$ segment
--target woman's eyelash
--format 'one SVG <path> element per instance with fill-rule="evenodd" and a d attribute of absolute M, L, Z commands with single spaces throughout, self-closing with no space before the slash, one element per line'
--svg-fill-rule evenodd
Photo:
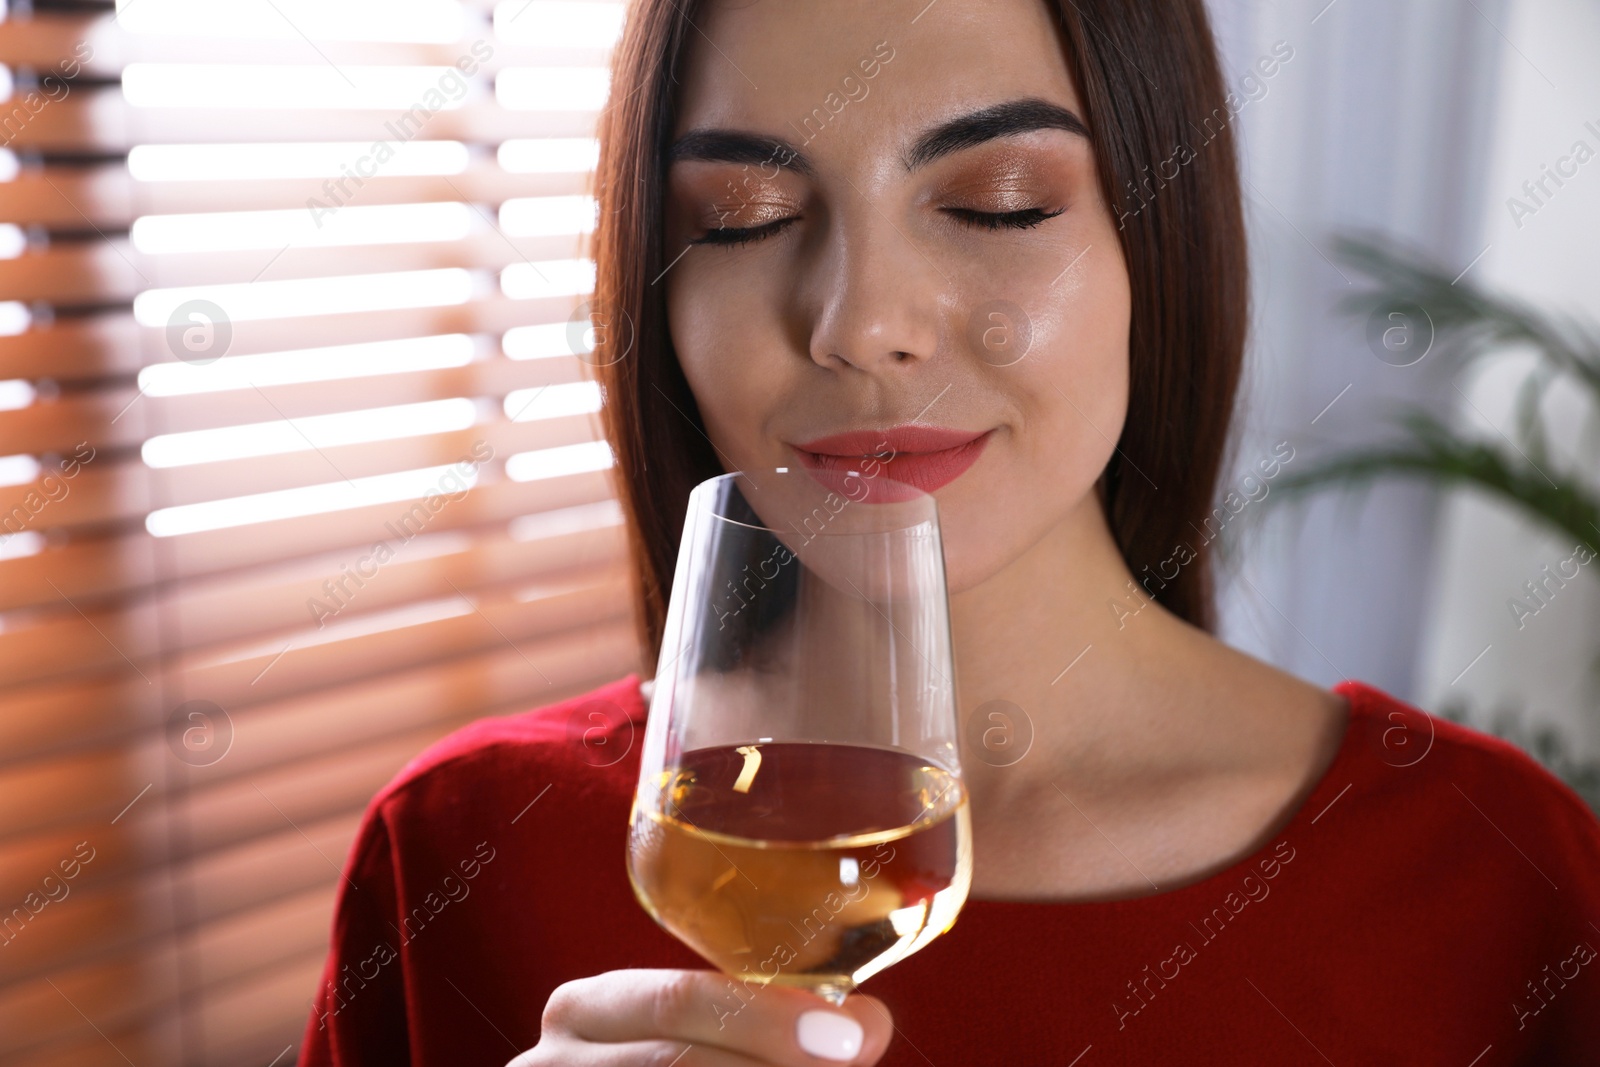
<path fill-rule="evenodd" d="M 1001 213 L 990 213 L 951 207 L 948 212 L 967 223 L 989 230 L 1033 228 L 1063 213 L 1066 208 L 1050 211 L 1034 208 Z M 772 236 L 789 223 L 796 221 L 796 217 L 788 217 L 754 228 L 719 227 L 710 230 L 702 237 L 692 239 L 687 243 L 729 246 L 740 246 Z"/>
<path fill-rule="evenodd" d="M 959 208 L 945 209 L 951 214 L 971 224 L 988 230 L 1032 228 L 1063 213 L 1067 209 L 1063 208 L 1048 212 L 1037 207 L 1002 213 L 991 213 Z"/>
<path fill-rule="evenodd" d="M 788 217 L 754 228 L 742 228 L 720 227 L 709 230 L 704 236 L 689 240 L 689 244 L 732 245 L 742 245 L 762 239 L 775 233 L 785 225 L 796 220 L 796 217 Z"/>

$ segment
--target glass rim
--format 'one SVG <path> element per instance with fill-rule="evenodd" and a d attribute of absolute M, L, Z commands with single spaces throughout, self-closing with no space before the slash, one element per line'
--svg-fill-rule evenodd
<path fill-rule="evenodd" d="M 909 505 L 927 508 L 926 512 L 909 523 L 871 531 L 855 530 L 838 531 L 825 529 L 814 532 L 806 531 L 808 538 L 825 537 L 861 537 L 908 533 L 931 523 L 935 530 L 939 530 L 940 520 L 937 498 L 931 493 L 911 484 L 895 481 L 897 489 L 916 494 L 903 500 L 882 501 L 872 504 L 874 508 L 892 509 Z M 721 473 L 701 481 L 691 491 L 688 507 L 691 512 L 702 514 L 721 523 L 773 535 L 794 534 L 802 531 L 747 522 L 725 515 L 693 502 L 703 493 L 709 493 L 714 483 L 725 483 L 750 476 L 747 469 Z M 773 468 L 764 472 L 780 477 L 795 473 L 792 468 Z M 837 493 L 815 479 L 811 482 L 826 493 Z M 849 503 L 863 504 L 846 494 L 839 494 Z M 749 497 L 741 491 L 741 495 L 749 505 Z M 810 476 L 800 470 L 799 475 Z"/>

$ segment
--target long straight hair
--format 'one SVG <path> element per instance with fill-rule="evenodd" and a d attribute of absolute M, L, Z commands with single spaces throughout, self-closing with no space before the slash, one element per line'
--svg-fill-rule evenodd
<path fill-rule="evenodd" d="M 1208 630 L 1213 626 L 1211 559 L 1197 531 L 1211 513 L 1238 388 L 1248 316 L 1247 250 L 1230 102 L 1202 0 L 1046 0 L 1062 27 L 1067 62 L 1083 104 L 1104 197 L 1116 217 L 1131 288 L 1130 395 L 1124 429 L 1099 484 L 1110 528 L 1128 568 L 1137 576 L 1172 559 L 1181 544 L 1194 554 L 1172 576 L 1144 584 L 1151 596 L 1179 617 Z M 624 32 L 614 52 L 610 100 L 599 126 L 600 156 L 593 184 L 599 213 L 592 244 L 597 271 L 592 310 L 595 335 L 592 358 L 603 395 L 602 421 L 616 460 L 614 476 L 627 527 L 639 631 L 646 664 L 658 656 L 688 496 L 697 483 L 723 473 L 670 340 L 663 286 L 653 284 L 669 263 L 664 245 L 665 153 L 677 118 L 679 71 L 699 0 L 633 0 Z"/>

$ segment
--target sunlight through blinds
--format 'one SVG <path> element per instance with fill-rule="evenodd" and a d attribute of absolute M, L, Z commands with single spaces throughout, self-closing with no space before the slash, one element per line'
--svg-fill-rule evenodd
<path fill-rule="evenodd" d="M 638 667 L 623 538 L 587 347 L 594 134 L 624 6 L 598 0 L 135 0 L 13 3 L 0 27 L 0 425 L 0 1062 L 15 1066 L 293 1063 L 326 950 L 334 887 L 361 812 L 372 794 L 422 747 L 474 717 L 514 712 L 584 691 Z"/>

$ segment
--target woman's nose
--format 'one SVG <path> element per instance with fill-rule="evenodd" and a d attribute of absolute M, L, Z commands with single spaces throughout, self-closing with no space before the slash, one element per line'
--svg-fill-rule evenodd
<path fill-rule="evenodd" d="M 853 368 L 870 373 L 892 372 L 931 360 L 937 351 L 940 333 L 941 297 L 946 278 L 902 227 L 861 196 L 854 208 L 836 219 L 802 289 L 811 296 L 805 303 L 812 321 L 809 354 L 818 365 L 834 369 Z"/>

